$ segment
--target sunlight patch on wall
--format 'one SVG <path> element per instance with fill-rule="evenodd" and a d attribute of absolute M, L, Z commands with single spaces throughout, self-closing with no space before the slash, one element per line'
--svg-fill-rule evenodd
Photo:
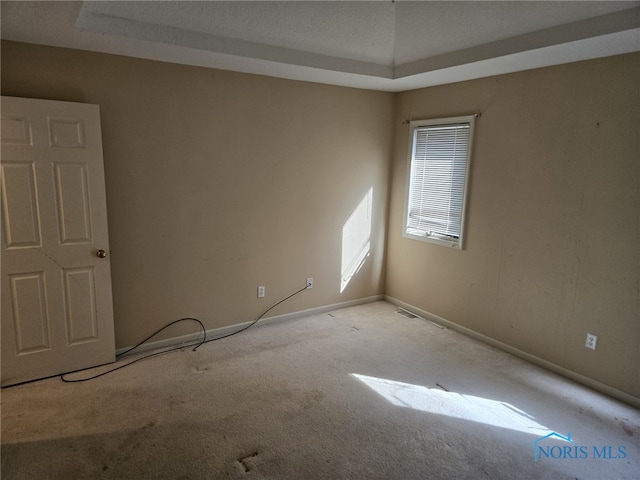
<path fill-rule="evenodd" d="M 410 384 L 384 379 L 356 374 L 350 374 L 394 405 L 465 420 L 517 431 L 538 436 L 549 434 L 551 430 L 537 422 L 534 417 L 519 409 L 507 403 L 474 396 L 444 391 L 436 388 L 432 389 L 423 386 Z"/>
<path fill-rule="evenodd" d="M 342 252 L 341 285 L 340 292 L 342 293 L 352 279 L 361 268 L 369 254 L 370 250 L 370 244 L 372 220 L 372 210 L 373 188 L 372 186 L 352 213 L 343 226 L 342 233 Z"/>

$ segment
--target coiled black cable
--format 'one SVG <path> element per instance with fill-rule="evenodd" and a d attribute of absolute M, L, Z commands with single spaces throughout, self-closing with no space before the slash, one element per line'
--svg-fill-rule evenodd
<path fill-rule="evenodd" d="M 125 364 L 95 375 L 89 377 L 76 379 L 69 379 L 64 376 L 77 373 L 99 367 L 91 367 L 61 374 L 60 379 L 66 383 L 76 383 L 88 381 L 98 378 L 129 366 L 140 361 L 186 348 L 194 347 L 192 351 L 195 351 L 204 344 L 220 340 L 240 333 L 252 327 L 270 311 L 274 308 L 307 289 L 307 284 L 305 287 L 293 293 L 281 300 L 271 306 L 263 312 L 251 323 L 231 333 L 210 339 L 206 339 L 206 329 L 203 323 L 198 319 L 190 317 L 181 318 L 168 323 L 137 344 L 126 350 L 116 355 L 116 359 L 140 347 L 152 338 L 167 328 L 177 323 L 188 321 L 197 322 L 202 329 L 203 337 L 201 341 L 156 352 L 143 356 Z"/>

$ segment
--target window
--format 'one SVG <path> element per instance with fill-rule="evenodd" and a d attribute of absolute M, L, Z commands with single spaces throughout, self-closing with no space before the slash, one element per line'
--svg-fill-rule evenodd
<path fill-rule="evenodd" d="M 475 116 L 466 116 L 446 119 L 411 121 L 411 150 L 409 182 L 403 236 L 423 241 L 462 249 L 468 172 Z"/>

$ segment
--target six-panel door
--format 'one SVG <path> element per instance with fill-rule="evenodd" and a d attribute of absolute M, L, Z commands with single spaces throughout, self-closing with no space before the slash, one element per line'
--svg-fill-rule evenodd
<path fill-rule="evenodd" d="M 1 140 L 2 249 L 1 268 L 2 320 L 2 386 L 18 383 L 115 361 L 112 299 L 103 162 L 99 109 L 97 105 L 6 97 L 2 97 Z M 108 254 L 103 259 L 97 255 L 102 249 Z"/>

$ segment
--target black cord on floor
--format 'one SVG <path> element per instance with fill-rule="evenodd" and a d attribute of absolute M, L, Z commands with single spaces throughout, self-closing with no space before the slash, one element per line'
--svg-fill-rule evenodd
<path fill-rule="evenodd" d="M 219 340 L 235 335 L 244 331 L 256 324 L 260 320 L 270 311 L 277 306 L 283 303 L 298 294 L 307 289 L 306 284 L 305 287 L 295 292 L 271 306 L 261 314 L 253 322 L 246 326 L 234 332 L 218 337 L 208 340 L 204 341 L 200 344 L 195 347 L 194 351 L 202 344 L 211 342 Z"/>
<path fill-rule="evenodd" d="M 140 347 L 156 335 L 174 324 L 186 321 L 193 321 L 198 323 L 202 329 L 203 337 L 201 341 L 186 345 L 183 345 L 158 352 L 152 353 L 136 359 L 130 362 L 104 372 L 86 378 L 76 379 L 71 379 L 65 378 L 65 375 L 81 372 L 92 369 L 97 367 L 78 370 L 60 375 L 60 379 L 66 383 L 76 383 L 88 381 L 98 378 L 129 366 L 140 361 L 156 356 L 192 347 L 194 352 L 204 344 L 227 338 L 240 333 L 250 328 L 263 318 L 269 311 L 298 294 L 307 289 L 306 284 L 305 287 L 295 292 L 274 304 L 263 312 L 251 323 L 234 332 L 211 339 L 206 339 L 206 329 L 201 321 L 195 318 L 188 317 L 175 320 L 167 324 L 134 346 L 116 355 L 116 359 Z"/>
<path fill-rule="evenodd" d="M 167 324 L 142 341 L 126 350 L 116 355 L 116 359 L 117 358 L 126 354 L 136 349 L 161 332 L 165 329 L 177 323 L 185 321 L 193 321 L 198 323 L 202 329 L 203 335 L 203 340 L 198 345 L 198 346 L 206 341 L 206 329 L 201 321 L 197 319 L 189 317 L 181 318 L 182 319 L 175 320 Z"/>

